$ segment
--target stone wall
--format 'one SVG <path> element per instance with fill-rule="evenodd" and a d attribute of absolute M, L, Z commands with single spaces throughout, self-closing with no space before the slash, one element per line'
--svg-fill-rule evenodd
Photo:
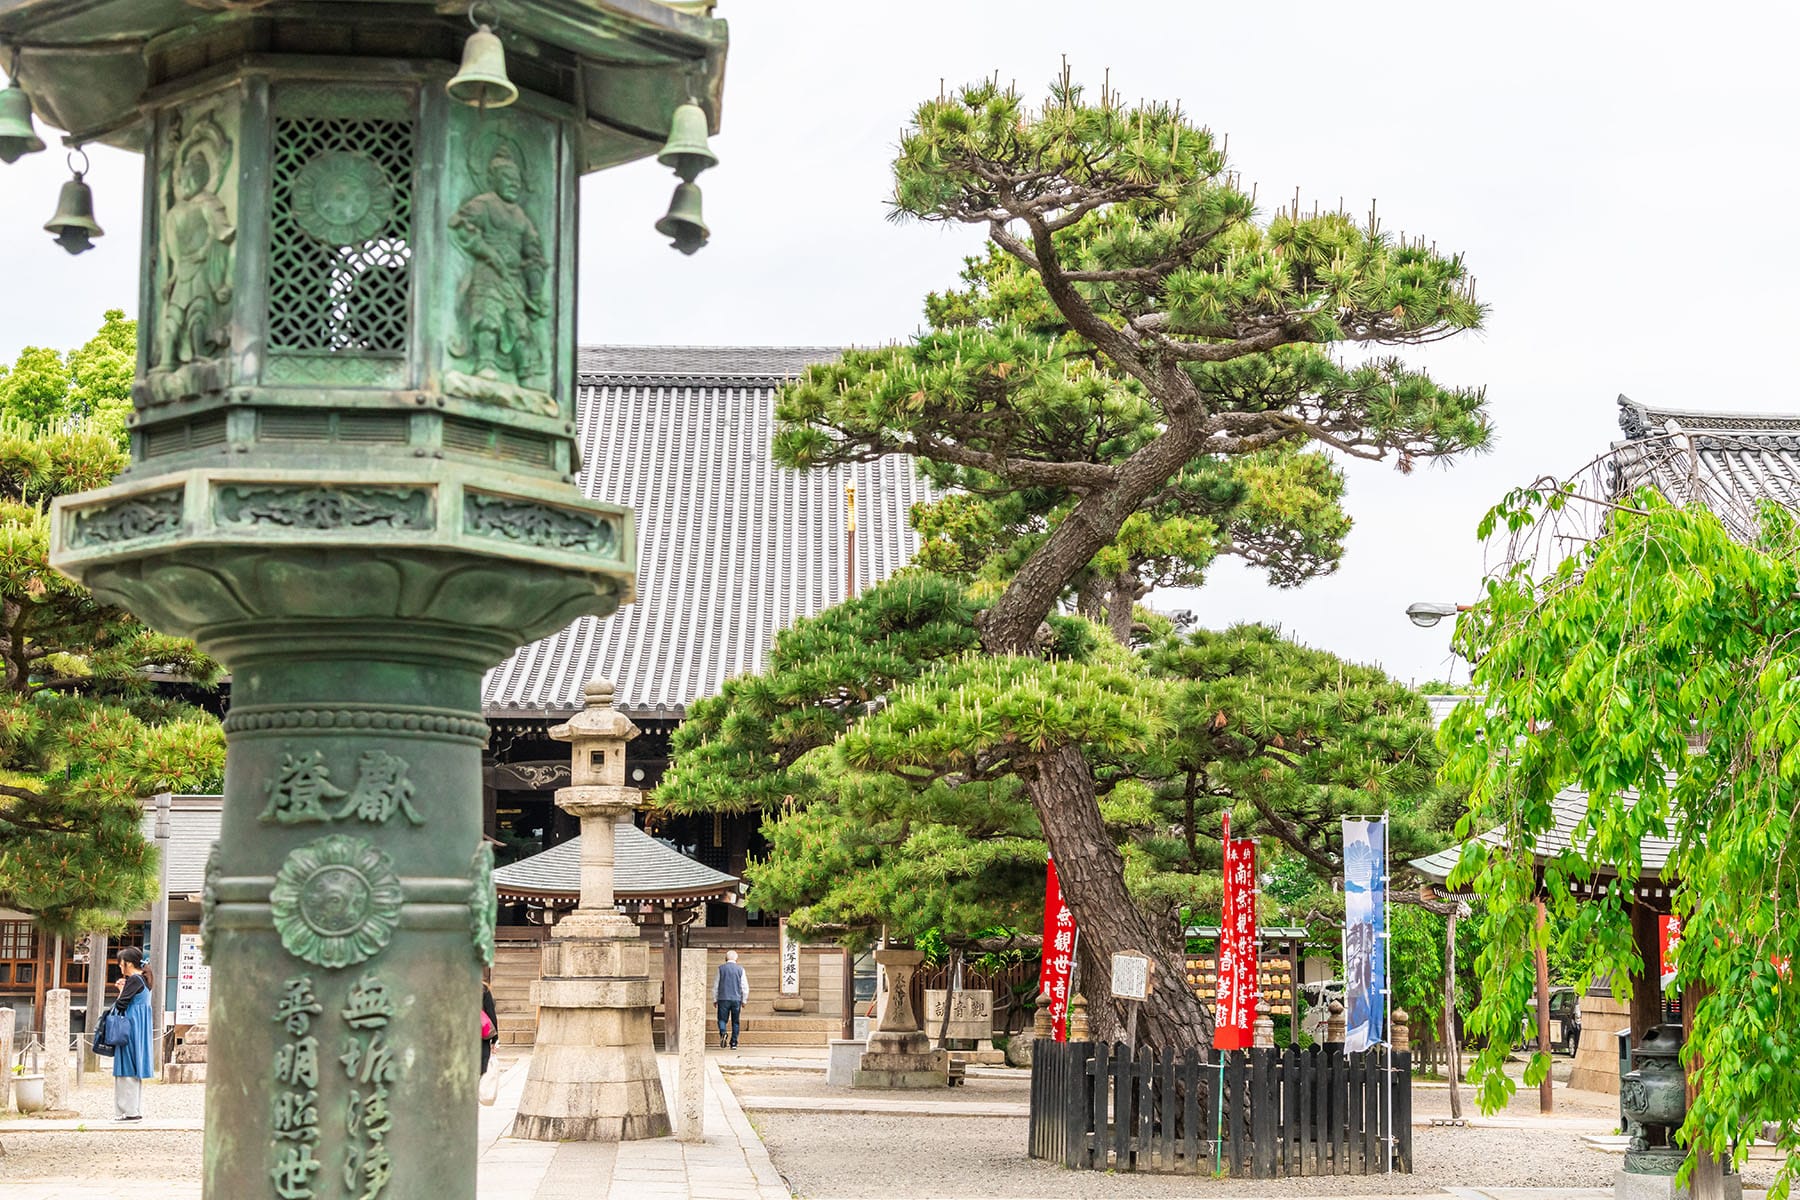
<path fill-rule="evenodd" d="M 1608 994 L 1589 994 L 1580 998 L 1581 1038 L 1574 1061 L 1569 1087 L 1617 1095 L 1619 1089 L 1617 1032 L 1630 1026 L 1629 1006 Z"/>
<path fill-rule="evenodd" d="M 710 990 L 728 948 L 736 948 L 748 978 L 750 999 L 741 1016 L 743 1045 L 822 1045 L 841 1034 L 843 972 L 843 957 L 837 946 L 802 947 L 801 961 L 800 1013 L 777 1013 L 773 1006 L 779 983 L 779 953 L 775 946 L 707 947 L 709 1043 L 717 1040 L 711 1017 Z M 541 942 L 500 940 L 497 944 L 491 987 L 499 1016 L 500 1054 L 508 1053 L 508 1047 L 529 1048 L 536 1035 L 536 1013 L 530 998 L 530 984 L 540 976 Z M 649 977 L 658 983 L 664 979 L 661 941 L 649 941 Z M 660 1040 L 662 1021 L 660 1005 L 653 1020 Z"/>

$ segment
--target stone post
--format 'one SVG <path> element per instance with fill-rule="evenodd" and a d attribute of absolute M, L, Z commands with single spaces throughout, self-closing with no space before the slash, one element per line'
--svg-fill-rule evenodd
<path fill-rule="evenodd" d="M 1329 1014 L 1325 1041 L 1327 1045 L 1342 1047 L 1346 1036 L 1346 1021 L 1344 1015 L 1344 1007 L 1341 1002 L 1334 1000 L 1327 1006 Z"/>
<path fill-rule="evenodd" d="M 11 1072 L 16 1012 L 9 1006 L 0 1006 L 0 1114 L 8 1111 L 11 1105 Z"/>
<path fill-rule="evenodd" d="M 1078 993 L 1070 1000 L 1066 1018 L 1067 1040 L 1071 1042 L 1087 1042 L 1090 1038 L 1088 1011 L 1088 1005 L 1084 995 Z"/>
<path fill-rule="evenodd" d="M 44 1013 L 45 1085 L 46 1116 L 68 1108 L 70 1085 L 70 991 L 64 987 L 46 991 Z"/>
<path fill-rule="evenodd" d="M 1049 1038 L 1054 1036 L 1054 1018 L 1051 1010 L 1052 998 L 1047 989 L 1037 997 L 1033 1026 L 1033 1035 L 1037 1038 Z"/>
<path fill-rule="evenodd" d="M 1393 1013 L 1392 1024 L 1391 1051 L 1395 1053 L 1408 1053 L 1410 1049 L 1410 1016 L 1405 1009 L 1398 1009 Z"/>
<path fill-rule="evenodd" d="M 682 951 L 679 1005 L 681 1015 L 679 1035 L 679 1076 L 676 1124 L 676 1135 L 682 1142 L 700 1142 L 704 1140 L 705 1061 L 705 1005 L 708 986 L 707 973 L 707 951 L 703 948 L 690 948 Z"/>
<path fill-rule="evenodd" d="M 649 977 L 648 950 L 634 922 L 616 909 L 612 890 L 615 823 L 629 819 L 641 795 L 624 784 L 625 742 L 639 733 L 636 726 L 613 706 L 614 686 L 601 678 L 586 685 L 584 710 L 550 731 L 551 737 L 572 744 L 572 783 L 556 793 L 556 805 L 580 818 L 582 831 L 582 893 L 576 910 L 557 924 L 543 951 L 543 976 L 532 988 L 538 1011 L 538 1032 L 511 1136 L 546 1141 L 614 1141 L 666 1136 L 671 1129 L 652 1039 L 652 1014 L 663 984 Z"/>
<path fill-rule="evenodd" d="M 918 950 L 884 949 L 875 951 L 875 960 L 886 972 L 888 988 L 875 1031 L 871 1033 L 852 1080 L 853 1088 L 919 1088 L 948 1086 L 948 1053 L 931 1048 L 929 1035 L 919 1027 L 919 1015 L 911 1002 L 911 981 L 924 957 Z"/>
<path fill-rule="evenodd" d="M 1260 1012 L 1253 1024 L 1253 1047 L 1260 1049 L 1270 1049 L 1275 1047 L 1275 1036 L 1272 1018 L 1265 1012 Z"/>

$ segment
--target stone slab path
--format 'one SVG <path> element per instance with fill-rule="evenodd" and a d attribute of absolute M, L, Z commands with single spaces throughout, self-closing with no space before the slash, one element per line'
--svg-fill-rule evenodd
<path fill-rule="evenodd" d="M 506 1137 L 526 1081 L 527 1063 L 518 1063 L 505 1074 L 495 1105 L 480 1109 L 477 1200 L 789 1200 L 791 1195 L 714 1061 L 708 1060 L 704 1141 L 687 1145 L 670 1138 L 620 1144 L 535 1142 Z M 8 1180 L 0 1184 L 3 1200 L 197 1200 L 201 1197 L 200 1184 L 132 1180 L 127 1190 L 119 1182 L 72 1179 Z M 34 1132 L 199 1129 L 198 1121 L 169 1121 L 120 1124 L 104 1121 L 6 1121 L 7 1135 Z M 677 1062 L 673 1056 L 658 1056 L 667 1090 L 673 1095 Z"/>

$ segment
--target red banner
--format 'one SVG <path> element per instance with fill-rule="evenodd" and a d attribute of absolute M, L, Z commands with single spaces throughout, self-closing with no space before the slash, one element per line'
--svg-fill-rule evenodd
<path fill-rule="evenodd" d="M 1050 859 L 1047 864 L 1046 896 L 1039 994 L 1049 992 L 1055 1041 L 1066 1041 L 1066 1018 L 1070 983 L 1074 960 L 1076 927 L 1072 912 L 1063 901 L 1054 861 Z"/>
<path fill-rule="evenodd" d="M 1232 840 L 1227 826 L 1224 848 L 1224 902 L 1219 936 L 1215 1016 L 1214 1049 L 1227 1050 L 1249 1049 L 1253 1044 L 1253 1030 L 1259 993 L 1257 956 L 1255 843 L 1250 840 Z"/>

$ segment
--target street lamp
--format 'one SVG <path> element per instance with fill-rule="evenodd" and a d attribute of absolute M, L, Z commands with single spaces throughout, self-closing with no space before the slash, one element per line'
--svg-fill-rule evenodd
<path fill-rule="evenodd" d="M 1406 610 L 1406 615 L 1416 626 L 1428 628 L 1437 625 L 1443 618 L 1454 616 L 1460 612 L 1467 611 L 1470 606 L 1451 603 L 1422 601 L 1410 604 Z"/>
<path fill-rule="evenodd" d="M 204 879 L 202 937 L 214 972 L 203 1186 L 206 1199 L 473 1200 L 476 1180 L 479 972 L 493 952 L 494 893 L 481 828 L 482 674 L 522 644 L 632 600 L 636 574 L 634 513 L 582 497 L 574 411 L 578 188 L 581 175 L 673 149 L 680 169 L 705 167 L 719 110 L 727 37 L 724 22 L 646 0 L 339 0 L 0 0 L 0 63 L 13 63 L 0 106 L 0 159 L 35 150 L 33 116 L 66 131 L 67 147 L 103 142 L 146 155 L 138 344 L 129 467 L 111 487 L 57 499 L 49 530 L 54 566 L 162 632 L 191 638 L 233 672 L 223 821 Z M 51 228 L 72 251 L 100 233 L 78 176 Z"/>

